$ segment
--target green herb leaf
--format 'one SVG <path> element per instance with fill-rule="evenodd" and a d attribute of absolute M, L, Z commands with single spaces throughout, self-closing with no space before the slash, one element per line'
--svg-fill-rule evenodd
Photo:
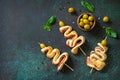
<path fill-rule="evenodd" d="M 90 12 L 94 12 L 94 6 L 88 2 L 86 1 L 81 1 L 81 5 L 87 10 Z"/>
<path fill-rule="evenodd" d="M 49 25 L 44 25 L 43 28 L 44 30 L 51 31 L 51 26 Z"/>
<path fill-rule="evenodd" d="M 108 27 L 105 27 L 106 34 L 111 37 L 114 38 L 118 37 L 117 36 L 116 30 L 115 32 L 112 28 Z"/>
<path fill-rule="evenodd" d="M 56 21 L 56 16 L 51 16 L 48 20 L 47 22 L 43 27 L 44 30 L 51 31 L 51 27 Z"/>
<path fill-rule="evenodd" d="M 56 16 L 51 16 L 48 20 L 47 24 L 52 25 L 56 22 Z"/>

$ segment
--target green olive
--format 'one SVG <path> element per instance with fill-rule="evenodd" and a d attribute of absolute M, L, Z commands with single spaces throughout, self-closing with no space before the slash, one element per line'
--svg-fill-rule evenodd
<path fill-rule="evenodd" d="M 80 21 L 83 21 L 83 18 L 81 18 Z"/>
<path fill-rule="evenodd" d="M 107 45 L 107 41 L 105 39 L 101 41 L 101 43 L 104 47 L 105 46 Z"/>
<path fill-rule="evenodd" d="M 109 21 L 109 17 L 108 16 L 104 16 L 103 18 L 103 22 L 107 23 Z"/>
<path fill-rule="evenodd" d="M 40 43 L 40 48 L 45 48 L 46 46 L 44 43 Z"/>
<path fill-rule="evenodd" d="M 85 23 L 84 28 L 85 30 L 89 30 L 90 29 L 90 25 L 86 24 Z"/>
<path fill-rule="evenodd" d="M 91 21 L 89 23 L 91 27 L 93 24 L 93 22 Z"/>
<path fill-rule="evenodd" d="M 63 21 L 59 21 L 59 26 L 61 27 L 65 25 Z"/>
<path fill-rule="evenodd" d="M 71 13 L 75 12 L 75 9 L 73 7 L 69 7 L 71 8 L 68 8 L 68 12 Z"/>
<path fill-rule="evenodd" d="M 84 19 L 87 19 L 88 17 L 87 13 L 86 15 L 85 13 L 83 16 Z"/>
<path fill-rule="evenodd" d="M 89 21 L 87 19 L 83 19 L 83 23 L 85 24 L 89 24 Z"/>
<path fill-rule="evenodd" d="M 79 26 L 83 27 L 84 25 L 85 24 L 81 21 L 80 20 Z"/>
<path fill-rule="evenodd" d="M 93 21 L 94 20 L 93 16 L 89 16 L 88 19 L 89 21 Z"/>

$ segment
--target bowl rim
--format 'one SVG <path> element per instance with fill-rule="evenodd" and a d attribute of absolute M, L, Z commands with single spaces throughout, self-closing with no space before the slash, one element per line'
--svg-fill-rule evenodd
<path fill-rule="evenodd" d="M 79 15 L 77 19 L 77 24 L 80 29 L 84 31 L 88 31 L 92 30 L 95 26 L 96 22 L 96 20 L 92 13 L 83 13 Z M 91 15 L 94 19 L 93 25 L 92 25 L 90 29 L 86 30 L 80 26 L 79 27 L 80 18 L 84 15 L 82 14 L 86 14 Z"/>

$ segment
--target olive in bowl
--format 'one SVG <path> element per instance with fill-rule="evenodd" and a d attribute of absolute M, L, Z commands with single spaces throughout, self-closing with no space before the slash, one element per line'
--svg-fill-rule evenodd
<path fill-rule="evenodd" d="M 96 21 L 95 17 L 90 13 L 84 13 L 80 15 L 77 20 L 77 24 L 80 29 L 84 31 L 89 31 L 93 29 L 95 27 Z"/>

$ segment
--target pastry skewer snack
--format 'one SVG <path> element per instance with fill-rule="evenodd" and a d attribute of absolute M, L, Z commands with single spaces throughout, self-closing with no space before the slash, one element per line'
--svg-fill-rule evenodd
<path fill-rule="evenodd" d="M 107 43 L 106 39 L 108 38 L 105 38 L 105 39 L 100 42 L 102 43 L 97 43 L 98 46 L 94 49 L 96 50 L 90 52 L 90 56 L 88 58 L 87 56 L 86 62 L 87 66 L 91 67 L 92 68 L 90 72 L 91 74 L 92 72 L 92 70 L 95 69 L 99 71 L 103 69 L 106 64 L 105 63 L 105 59 L 106 61 L 107 57 L 106 53 L 108 49 L 106 45 L 107 44 L 106 41 Z"/>
<path fill-rule="evenodd" d="M 45 53 L 48 58 L 52 59 L 52 64 L 56 65 L 57 67 L 58 72 L 59 71 L 62 70 L 62 69 L 64 65 L 70 69 L 72 71 L 74 71 L 70 66 L 66 64 L 66 63 L 68 59 L 69 55 L 67 52 L 65 52 L 61 54 L 60 55 L 60 50 L 56 48 L 53 49 L 51 46 L 45 46 L 45 44 L 41 43 L 39 43 L 39 44 L 41 48 L 41 52 Z"/>
<path fill-rule="evenodd" d="M 78 34 L 74 29 L 73 31 L 71 26 L 63 26 L 59 28 L 59 31 L 64 34 L 64 37 L 67 38 L 66 45 L 71 48 L 72 48 L 71 51 L 73 54 L 77 54 L 78 53 L 78 49 L 80 49 L 84 55 L 86 55 L 84 51 L 83 51 L 81 47 L 85 42 L 85 40 L 84 36 L 78 36 Z"/>

